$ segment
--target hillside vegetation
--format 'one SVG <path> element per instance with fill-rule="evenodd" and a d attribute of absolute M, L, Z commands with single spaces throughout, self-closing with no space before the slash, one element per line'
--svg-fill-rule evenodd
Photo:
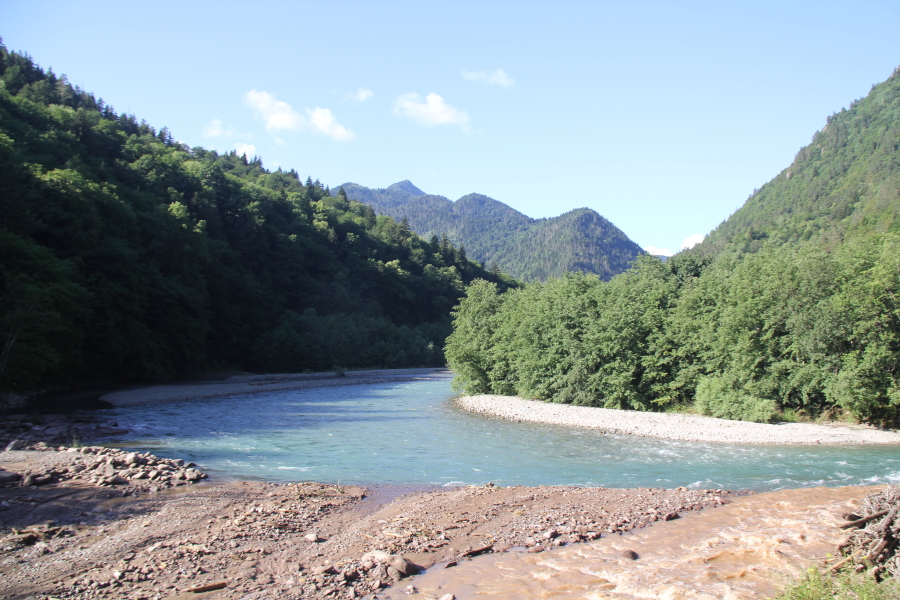
<path fill-rule="evenodd" d="M 589 275 L 574 275 L 504 293 L 488 281 L 473 282 L 456 313 L 445 355 L 457 375 L 457 385 L 467 393 L 511 394 L 553 401 L 637 410 L 691 409 L 712 416 L 755 421 L 846 413 L 864 422 L 900 426 L 900 236 L 896 217 L 900 205 L 900 77 L 898 73 L 873 89 L 869 96 L 829 119 L 828 129 L 816 135 L 813 145 L 802 150 L 793 165 L 767 184 L 697 250 L 681 253 L 667 262 L 642 256 L 630 270 L 606 282 Z"/>
<path fill-rule="evenodd" d="M 426 194 L 407 180 L 382 189 L 372 189 L 353 183 L 346 183 L 341 186 L 349 197 L 373 206 L 378 212 L 400 219 L 406 219 L 412 229 L 422 236 L 448 239 L 466 250 L 468 257 L 525 281 L 543 281 L 575 271 L 593 273 L 607 279 L 626 270 L 643 251 L 620 230 L 593 210 L 585 208 L 577 209 L 551 219 L 533 219 L 496 200 L 480 194 L 469 194 L 454 202 L 442 196 Z"/>
<path fill-rule="evenodd" d="M 900 129 L 900 66 L 892 77 L 873 88 L 865 98 L 852 102 L 850 107 L 828 117 L 826 126 L 814 135 L 812 143 L 799 151 L 792 164 L 754 193 L 740 209 L 711 233 L 696 250 L 709 256 L 725 250 L 756 251 L 766 242 L 776 245 L 794 245 L 809 240 L 824 238 L 834 245 L 847 236 L 867 236 L 900 231 Z"/>
<path fill-rule="evenodd" d="M 432 245 L 415 235 L 409 227 L 308 179 L 302 183 L 295 171 L 266 171 L 260 159 L 185 147 L 168 132 L 123 114 L 36 64 L 26 55 L 9 52 L 0 46 L 0 388 L 23 391 L 40 387 L 169 378 L 214 368 L 284 371 L 340 367 L 393 367 L 443 364 L 442 345 L 450 330 L 449 313 L 472 279 L 488 279 L 505 288 L 512 281 L 486 271 L 452 244 Z"/>

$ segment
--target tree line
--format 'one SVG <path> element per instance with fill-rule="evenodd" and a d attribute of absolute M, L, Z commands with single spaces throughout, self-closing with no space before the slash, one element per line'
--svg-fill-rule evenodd
<path fill-rule="evenodd" d="M 595 276 L 577 274 L 503 293 L 493 282 L 473 281 L 455 312 L 452 332 L 445 350 L 459 389 L 470 394 L 486 393 L 514 395 L 557 402 L 645 411 L 692 410 L 711 416 L 756 421 L 847 413 L 858 420 L 881 425 L 900 425 L 900 303 L 900 235 L 853 238 L 832 249 L 822 242 L 796 246 L 764 245 L 754 253 L 728 252 L 712 258 L 696 253 L 682 253 L 665 262 L 652 257 L 640 257 L 631 269 L 605 283 Z"/>

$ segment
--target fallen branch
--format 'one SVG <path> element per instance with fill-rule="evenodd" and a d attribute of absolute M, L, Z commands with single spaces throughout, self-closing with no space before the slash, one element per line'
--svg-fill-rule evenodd
<path fill-rule="evenodd" d="M 883 516 L 888 514 L 891 511 L 887 510 L 883 510 L 862 518 L 858 520 L 842 524 L 839 528 L 846 529 L 856 527 Z"/>
<path fill-rule="evenodd" d="M 197 587 L 191 588 L 185 591 L 192 593 L 201 593 L 205 592 L 218 590 L 223 589 L 227 586 L 227 582 L 223 581 L 215 583 Z"/>
<path fill-rule="evenodd" d="M 826 574 L 832 571 L 835 571 L 851 560 L 859 554 L 862 550 L 857 550 L 857 551 L 828 568 L 823 574 Z"/>

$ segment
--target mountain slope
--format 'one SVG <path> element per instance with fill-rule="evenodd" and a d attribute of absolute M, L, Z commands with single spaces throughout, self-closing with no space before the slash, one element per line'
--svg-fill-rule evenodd
<path fill-rule="evenodd" d="M 432 245 L 412 233 L 410 228 L 309 180 L 302 184 L 295 171 L 267 171 L 260 160 L 178 144 L 166 129 L 158 130 L 110 107 L 0 43 L 0 390 L 29 391 L 36 387 L 119 383 L 185 376 L 206 369 L 246 369 L 281 372 L 340 367 L 440 365 L 442 343 L 449 332 L 450 313 L 468 283 L 476 279 L 504 280 L 471 261 L 450 244 Z M 416 193 L 415 187 L 403 186 L 402 194 Z"/>
<path fill-rule="evenodd" d="M 348 197 L 370 205 L 380 212 L 398 219 L 405 219 L 413 230 L 423 236 L 447 236 L 452 242 L 465 247 L 469 258 L 493 265 L 519 279 L 527 281 L 543 281 L 573 271 L 593 273 L 607 279 L 625 270 L 643 251 L 614 225 L 591 209 L 581 208 L 551 219 L 533 219 L 494 199 L 480 194 L 469 194 L 454 202 L 442 196 L 426 194 L 407 180 L 382 189 L 372 189 L 349 182 L 342 186 Z"/>
<path fill-rule="evenodd" d="M 726 249 L 756 252 L 766 241 L 776 245 L 791 244 L 823 236 L 837 241 L 846 237 L 900 231 L 900 91 L 900 67 L 886 81 L 873 87 L 867 96 L 828 118 L 826 126 L 813 136 L 812 143 L 799 151 L 791 165 L 753 194 L 743 206 L 712 232 L 697 249 L 704 254 L 716 253 Z"/>

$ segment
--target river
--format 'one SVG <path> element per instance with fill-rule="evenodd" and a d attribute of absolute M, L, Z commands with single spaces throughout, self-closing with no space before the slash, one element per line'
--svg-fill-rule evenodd
<path fill-rule="evenodd" d="M 236 479 L 448 486 L 491 483 L 498 485 L 563 485 L 620 487 L 698 487 L 762 491 L 801 487 L 874 484 L 900 481 L 900 454 L 892 446 L 774 446 L 679 442 L 599 433 L 591 430 L 497 420 L 463 412 L 453 405 L 449 377 L 436 375 L 421 381 L 318 388 L 239 395 L 110 409 L 114 419 L 133 432 L 117 441 L 123 446 L 194 461 L 213 474 Z"/>

